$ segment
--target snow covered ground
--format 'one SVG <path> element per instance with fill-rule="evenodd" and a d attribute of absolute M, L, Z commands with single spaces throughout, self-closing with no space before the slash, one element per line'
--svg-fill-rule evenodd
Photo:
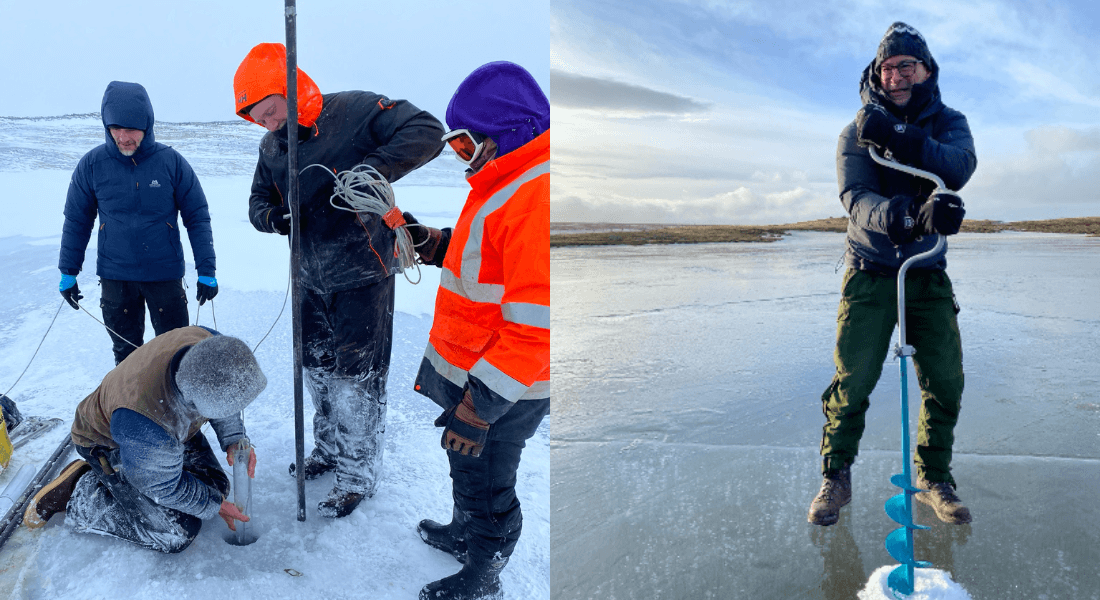
<path fill-rule="evenodd" d="M 459 564 L 450 556 L 425 546 L 414 529 L 421 518 L 449 519 L 451 503 L 447 461 L 432 423 L 439 411 L 433 403 L 411 389 L 430 330 L 438 270 L 424 270 L 416 287 L 398 277 L 384 477 L 378 494 L 346 519 L 321 519 L 314 508 L 332 486 L 331 474 L 307 485 L 307 521 L 296 521 L 296 483 L 286 472 L 294 453 L 292 358 L 289 306 L 256 353 L 270 384 L 245 413 L 245 422 L 259 458 L 252 489 L 257 543 L 242 548 L 224 542 L 228 531 L 220 519 L 206 522 L 196 542 L 180 555 L 159 555 L 116 540 L 70 532 L 60 514 L 35 533 L 20 528 L 0 553 L 0 596 L 22 599 L 289 598 L 415 598 L 422 585 L 457 571 Z M 72 169 L 82 154 L 105 139 L 98 115 L 43 119 L 0 118 L 0 282 L 0 393 L 15 383 L 45 335 L 41 350 L 11 394 L 25 414 L 62 417 L 70 422 L 77 405 L 113 366 L 107 333 L 85 313 L 59 306 L 57 259 L 65 194 Z M 211 207 L 220 294 L 198 312 L 198 324 L 214 326 L 255 346 L 275 321 L 286 295 L 289 255 L 285 237 L 256 233 L 247 220 L 247 200 L 261 128 L 241 123 L 157 124 L 157 140 L 179 149 L 197 171 Z M 541 431 L 528 443 L 519 472 L 518 492 L 524 508 L 524 534 L 502 578 L 508 599 L 549 598 L 549 456 L 547 438 Z M 461 165 L 447 154 L 400 181 L 395 190 L 398 205 L 436 227 L 454 224 L 467 192 Z M 42 464 L 65 434 L 59 429 L 20 451 L 0 479 L 0 487 L 23 463 Z M 99 289 L 95 275 L 95 239 L 93 235 L 79 283 L 91 312 L 98 317 Z M 193 263 L 186 276 L 193 323 L 196 317 Z M 306 391 L 306 452 L 312 447 L 312 408 Z"/>
<path fill-rule="evenodd" d="M 860 454 L 853 469 L 853 500 L 836 525 L 825 528 L 806 523 L 806 512 L 820 484 L 818 449 L 823 421 L 820 397 L 835 371 L 832 361 L 844 235 L 801 232 L 774 243 L 552 249 L 551 254 L 555 407 L 551 419 L 551 588 L 554 599 L 618 599 L 745 598 L 839 600 L 884 598 L 877 569 L 895 563 L 882 544 L 896 524 L 884 513 L 884 502 L 897 491 L 888 478 L 901 470 L 898 364 L 890 357 L 872 398 Z M 949 526 L 938 521 L 927 505 L 916 504 L 915 520 L 932 528 L 915 534 L 915 554 L 956 583 L 922 600 L 993 599 L 1100 599 L 1100 386 L 1100 237 L 1009 233 L 952 237 L 947 265 L 959 302 L 967 381 L 952 463 L 960 495 L 975 515 L 972 526 Z M 918 390 L 910 376 L 914 436 Z"/>

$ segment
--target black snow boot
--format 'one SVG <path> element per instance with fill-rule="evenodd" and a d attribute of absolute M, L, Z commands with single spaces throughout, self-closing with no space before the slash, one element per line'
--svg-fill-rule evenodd
<path fill-rule="evenodd" d="M 335 469 L 337 464 L 328 462 L 322 459 L 315 452 L 305 457 L 304 464 L 304 474 L 306 480 L 314 480 L 326 473 Z M 289 464 L 289 473 L 291 477 L 296 477 L 296 462 Z"/>
<path fill-rule="evenodd" d="M 834 524 L 838 521 L 840 508 L 851 502 L 851 479 L 850 465 L 841 469 L 828 471 L 824 475 L 823 483 L 817 495 L 813 500 L 808 515 L 808 520 L 811 524 L 826 526 Z"/>
<path fill-rule="evenodd" d="M 24 523 L 27 527 L 32 529 L 44 526 L 51 516 L 59 512 L 64 512 L 78 480 L 91 469 L 90 465 L 83 460 L 78 459 L 67 465 L 55 479 L 41 488 L 32 499 L 24 514 Z"/>
<path fill-rule="evenodd" d="M 337 488 L 333 488 L 325 499 L 318 504 L 318 510 L 321 515 L 328 518 L 342 518 L 352 513 L 366 496 L 365 494 L 352 492 Z"/>
<path fill-rule="evenodd" d="M 489 560 L 475 559 L 471 555 L 458 573 L 426 585 L 419 594 L 419 600 L 503 600 L 503 593 L 499 576 L 509 559 L 503 558 Z"/>
<path fill-rule="evenodd" d="M 456 508 L 451 523 L 445 525 L 429 519 L 421 520 L 416 529 L 424 542 L 432 547 L 450 554 L 456 558 L 460 563 L 465 563 L 467 556 L 467 547 L 465 539 L 465 524 L 461 519 L 461 514 Z"/>

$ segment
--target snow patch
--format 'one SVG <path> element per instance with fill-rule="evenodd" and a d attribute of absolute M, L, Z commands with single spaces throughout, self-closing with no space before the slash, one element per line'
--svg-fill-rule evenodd
<path fill-rule="evenodd" d="M 914 593 L 908 597 L 902 596 L 906 600 L 972 600 L 970 595 L 961 585 L 953 581 L 948 573 L 941 570 L 929 568 L 916 568 L 915 572 Z M 897 598 L 887 584 L 889 574 L 898 565 L 887 565 L 879 568 L 873 572 L 866 586 L 857 594 L 858 600 L 893 600 Z"/>

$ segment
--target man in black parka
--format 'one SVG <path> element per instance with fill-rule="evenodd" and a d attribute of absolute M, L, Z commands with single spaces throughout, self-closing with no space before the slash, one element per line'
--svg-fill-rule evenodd
<path fill-rule="evenodd" d="M 919 31 L 899 21 L 889 27 L 871 64 L 865 69 L 861 81 L 862 109 L 840 135 L 837 163 L 840 198 L 849 215 L 845 275 L 838 318 L 835 377 L 821 398 L 826 419 L 821 444 L 823 483 L 809 510 L 808 521 L 820 525 L 832 525 L 851 498 L 850 470 L 864 428 L 868 399 L 881 373 L 897 318 L 896 278 L 899 267 L 908 258 L 933 248 L 937 235 L 957 234 L 965 212 L 957 195 L 931 194 L 933 186 L 927 181 L 875 163 L 869 154 L 869 145 L 897 161 L 938 175 L 949 189 L 960 190 L 976 169 L 975 145 L 964 115 L 943 105 L 938 88 L 939 69 Z M 917 486 L 930 491 L 915 498 L 933 506 L 941 520 L 952 523 L 970 523 L 970 513 L 956 495 L 950 461 L 963 388 L 962 350 L 952 286 L 946 272 L 946 247 L 908 271 L 906 279 L 907 342 L 915 348 L 914 361 L 923 395 L 915 456 Z"/>
<path fill-rule="evenodd" d="M 312 80 L 298 69 L 298 151 L 301 247 L 303 365 L 316 411 L 314 418 L 315 448 L 305 462 L 305 477 L 312 480 L 329 471 L 336 471 L 335 487 L 317 509 L 326 517 L 343 517 L 352 512 L 364 498 L 373 496 L 381 476 L 386 407 L 386 383 L 391 349 L 396 263 L 394 231 L 379 216 L 336 209 L 329 203 L 334 191 L 334 172 L 343 172 L 361 164 L 371 166 L 392 183 L 441 154 L 443 127 L 435 117 L 403 100 L 392 100 L 372 92 L 352 91 L 322 95 Z M 286 235 L 291 231 L 287 201 L 288 161 L 285 49 L 281 44 L 262 43 L 253 48 L 240 65 L 233 81 L 237 114 L 270 130 L 262 140 L 249 203 L 250 220 L 259 231 Z"/>

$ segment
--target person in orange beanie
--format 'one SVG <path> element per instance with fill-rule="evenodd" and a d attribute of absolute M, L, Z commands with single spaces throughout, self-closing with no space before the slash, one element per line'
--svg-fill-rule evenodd
<path fill-rule="evenodd" d="M 386 386 L 391 348 L 395 273 L 399 270 L 394 250 L 395 232 L 380 216 L 334 209 L 329 202 L 334 192 L 334 172 L 343 172 L 362 164 L 373 168 L 391 184 L 436 157 L 442 150 L 443 125 L 434 117 L 405 100 L 393 100 L 374 92 L 354 91 L 322 94 L 312 79 L 299 68 L 297 76 L 299 166 L 322 165 L 326 168 L 305 169 L 299 176 L 301 255 L 303 365 L 315 408 L 314 425 L 315 448 L 305 462 L 305 477 L 311 480 L 335 470 L 335 486 L 317 508 L 322 516 L 333 518 L 344 517 L 375 493 L 381 476 L 387 398 Z M 270 130 L 262 140 L 249 201 L 249 217 L 257 231 L 289 235 L 287 102 L 285 49 L 281 44 L 265 43 L 255 46 L 242 61 L 233 79 L 237 115 Z"/>

